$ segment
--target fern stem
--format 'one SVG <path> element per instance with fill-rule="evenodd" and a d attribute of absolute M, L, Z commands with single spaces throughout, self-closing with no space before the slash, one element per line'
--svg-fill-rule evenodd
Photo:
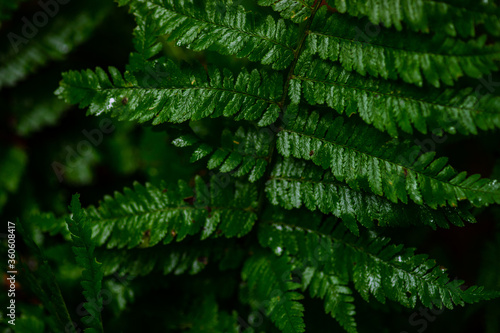
<path fill-rule="evenodd" d="M 283 90 L 283 95 L 281 101 L 277 103 L 281 110 L 281 115 L 284 115 L 286 108 L 285 102 L 291 80 L 298 60 L 304 48 L 306 38 L 309 33 L 309 29 L 313 21 L 315 14 L 323 2 L 316 0 L 309 19 L 306 23 L 303 32 L 299 36 L 299 41 L 297 47 L 293 52 L 294 54 L 294 58 L 291 64 Z M 260 186 L 258 207 L 257 207 L 256 211 L 259 221 L 265 204 L 265 188 L 264 184 L 267 182 L 274 167 L 276 159 L 276 149 L 275 149 L 277 138 L 277 133 L 274 134 L 271 140 L 270 147 L 271 147 L 267 158 L 269 166 L 266 171 L 260 182 L 264 182 L 265 183 Z M 282 123 L 275 127 L 280 130 L 284 127 Z"/>
<path fill-rule="evenodd" d="M 301 54 L 304 48 L 306 38 L 310 31 L 309 30 L 314 18 L 317 11 L 321 5 L 322 1 L 316 0 L 313 10 L 312 10 L 310 19 L 306 23 L 303 33 L 299 35 L 300 40 L 298 44 L 297 49 L 293 51 L 294 53 L 294 58 L 290 66 L 290 69 L 284 86 L 282 100 L 278 104 L 284 112 L 285 105 L 284 105 L 288 92 L 290 81 L 293 77 L 293 74 L 295 70 L 296 65 Z"/>

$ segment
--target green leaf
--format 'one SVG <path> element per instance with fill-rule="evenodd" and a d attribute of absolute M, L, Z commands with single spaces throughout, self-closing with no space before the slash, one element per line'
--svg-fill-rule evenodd
<path fill-rule="evenodd" d="M 381 1 L 369 0 L 328 0 L 339 12 L 359 17 L 368 17 L 373 24 L 382 24 L 386 27 L 394 27 L 400 31 L 404 27 L 416 31 L 445 33 L 452 36 L 470 37 L 475 36 L 477 27 L 484 26 L 488 32 L 496 36 L 500 35 L 499 10 L 497 4 L 493 1 L 474 2 L 470 1 L 456 1 L 452 2 L 432 0 L 385 0 Z"/>
<path fill-rule="evenodd" d="M 450 308 L 467 303 L 473 303 L 498 297 L 500 293 L 486 290 L 482 287 L 473 286 L 463 290 L 463 281 L 450 279 L 434 260 L 428 259 L 427 255 L 415 254 L 414 249 L 407 249 L 400 245 L 392 245 L 389 238 L 384 237 L 373 231 L 363 231 L 359 237 L 349 233 L 342 223 L 335 224 L 329 219 L 323 222 L 320 217 L 304 219 L 300 215 L 287 213 L 273 215 L 273 220 L 262 224 L 259 230 L 259 239 L 263 246 L 269 246 L 272 250 L 297 255 L 302 261 L 313 260 L 317 263 L 317 269 L 328 274 L 338 274 L 340 279 L 353 281 L 355 288 L 367 302 L 371 295 L 384 304 L 387 298 L 408 307 L 415 308 L 418 299 L 425 307 Z"/>
<path fill-rule="evenodd" d="M 76 262 L 83 268 L 82 279 L 81 284 L 83 288 L 83 294 L 86 300 L 84 307 L 88 314 L 80 320 L 89 328 L 84 331 L 90 333 L 99 332 L 103 332 L 101 313 L 103 306 L 103 299 L 101 295 L 103 274 L 101 267 L 102 264 L 97 261 L 95 255 L 95 245 L 91 238 L 90 220 L 81 206 L 79 200 L 79 194 L 75 194 L 72 198 L 71 205 L 69 206 L 72 216 L 66 220 L 73 242 L 72 248 L 76 258 Z"/>
<path fill-rule="evenodd" d="M 262 6 L 272 6 L 273 10 L 279 12 L 282 17 L 292 20 L 295 23 L 300 23 L 305 21 L 311 17 L 312 9 L 313 11 L 314 0 L 259 0 L 258 4 Z"/>
<path fill-rule="evenodd" d="M 428 225 L 433 228 L 440 227 L 447 228 L 449 222 L 455 225 L 463 226 L 464 220 L 471 223 L 475 221 L 468 211 L 462 206 L 455 208 L 443 207 L 435 210 L 425 205 L 419 205 L 411 203 L 407 205 L 396 204 L 382 197 L 361 191 L 352 190 L 347 184 L 338 181 L 330 171 L 323 171 L 319 168 L 304 161 L 288 158 L 283 160 L 278 160 L 266 185 L 267 197 L 273 205 L 278 205 L 286 209 L 299 208 L 303 206 L 313 211 L 317 209 L 325 214 L 332 214 L 342 219 L 345 226 L 355 234 L 359 233 L 357 222 L 368 228 L 373 227 L 375 220 L 379 226 L 393 226 L 413 224 L 420 225 Z"/>
<path fill-rule="evenodd" d="M 189 120 L 198 120 L 207 117 L 233 117 L 237 120 L 256 120 L 261 118 L 263 114 L 279 108 L 276 100 L 282 95 L 282 77 L 277 74 L 254 70 L 249 73 L 243 69 L 235 79 L 230 71 L 226 70 L 222 73 L 217 69 L 209 69 L 208 73 L 202 68 L 182 70 L 171 61 L 161 59 L 151 65 L 167 77 L 154 77 L 148 71 L 135 73 L 125 72 L 124 78 L 115 68 L 109 67 L 112 83 L 108 76 L 102 69 L 98 68 L 93 72 L 89 70 L 80 72 L 72 71 L 64 73 L 60 88 L 55 93 L 71 104 L 79 103 L 80 107 L 90 106 L 88 113 L 96 115 L 109 114 L 121 120 L 133 120 L 141 123 L 152 120 L 154 125 L 166 122 L 180 123 Z M 279 117 L 276 111 L 274 119 Z"/>
<path fill-rule="evenodd" d="M 191 157 L 191 161 L 197 161 L 206 156 L 211 156 L 206 166 L 210 169 L 219 168 L 221 172 L 230 173 L 234 176 L 239 177 L 249 174 L 249 181 L 254 182 L 262 177 L 268 165 L 267 161 L 270 150 L 270 136 L 267 129 L 248 128 L 240 127 L 233 133 L 225 129 L 221 137 L 221 146 L 217 148 L 214 152 L 210 154 L 213 148 L 205 143 L 200 143 L 194 144 L 195 150 Z M 174 140 L 174 142 L 185 142 L 185 135 Z"/>
<path fill-rule="evenodd" d="M 185 46 L 195 51 L 199 51 L 207 49 L 216 51 L 224 55 L 234 55 L 239 58 L 246 57 L 252 61 L 258 61 L 275 69 L 284 69 L 290 64 L 294 57 L 293 48 L 297 40 L 297 26 L 288 24 L 283 20 L 276 21 L 270 16 L 262 18 L 252 12 L 246 12 L 242 6 L 236 7 L 232 10 L 223 11 L 219 10 L 215 1 L 208 1 L 204 2 L 191 0 L 179 2 L 171 0 L 130 0 L 130 5 L 141 25 L 141 20 L 154 17 L 156 27 L 155 34 L 159 36 L 168 35 L 168 40 L 175 40 L 176 44 Z M 159 47 L 154 49 L 159 52 Z"/>
<path fill-rule="evenodd" d="M 466 172 L 458 173 L 448 164 L 446 158 L 434 159 L 435 152 L 422 153 L 419 146 L 411 146 L 409 142 L 397 143 L 385 134 L 355 119 L 345 120 L 341 117 L 332 118 L 330 114 L 320 118 L 317 112 L 301 112 L 295 119 L 291 119 L 278 135 L 277 147 L 280 154 L 286 157 L 293 157 L 311 161 L 325 169 L 330 169 L 337 180 L 344 181 L 355 190 L 366 190 L 385 197 L 396 203 L 400 201 L 407 203 L 409 199 L 418 204 L 426 204 L 432 208 L 448 205 L 456 207 L 459 201 L 467 200 L 477 207 L 500 202 L 500 184 L 497 180 L 480 179 L 478 175 L 466 176 Z M 368 143 L 366 137 L 370 138 Z"/>
<path fill-rule="evenodd" d="M 408 133 L 413 133 L 413 128 L 425 134 L 431 129 L 440 129 L 450 133 L 477 134 L 478 129 L 485 130 L 500 127 L 500 97 L 490 94 L 478 93 L 479 88 L 451 89 L 422 89 L 410 85 L 398 84 L 385 80 L 362 76 L 345 70 L 328 61 L 316 59 L 311 60 L 309 56 L 304 56 L 299 61 L 295 69 L 295 75 L 292 81 L 294 89 L 289 90 L 290 99 L 296 103 L 303 100 L 311 105 L 325 104 L 340 113 L 345 113 L 349 116 L 356 113 L 367 123 L 382 131 L 386 131 L 392 136 L 397 137 L 399 129 Z"/>
<path fill-rule="evenodd" d="M 250 231 L 256 219 L 254 211 L 256 196 L 255 188 L 247 184 L 233 183 L 227 178 L 214 176 L 208 188 L 199 175 L 195 180 L 195 191 L 180 179 L 177 187 L 163 185 L 159 188 L 150 184 L 142 185 L 135 183 L 133 189 L 125 188 L 123 194 L 116 192 L 114 198 L 105 196 L 99 207 L 88 207 L 87 212 L 92 223 L 93 238 L 98 246 L 106 244 L 107 248 L 119 248 L 150 247 L 162 242 L 166 245 L 174 240 L 180 241 L 189 235 L 193 235 L 206 228 L 201 237 L 206 238 L 218 230 L 227 237 L 241 237 Z"/>
<path fill-rule="evenodd" d="M 303 286 L 304 289 L 309 288 L 311 297 L 318 297 L 325 300 L 325 311 L 331 314 L 348 333 L 357 333 L 357 325 L 354 319 L 355 311 L 354 298 L 350 289 L 344 281 L 340 281 L 340 279 L 334 275 L 330 275 L 311 267 L 307 267 L 304 272 L 303 275 L 307 277 Z"/>
<path fill-rule="evenodd" d="M 255 254 L 246 261 L 242 270 L 242 280 L 247 281 L 250 292 L 251 298 L 265 308 L 267 314 L 276 326 L 284 333 L 297 333 L 305 331 L 305 326 L 303 320 L 304 307 L 298 301 L 304 297 L 295 290 L 299 288 L 299 284 L 292 282 L 291 277 L 291 267 L 286 256 L 278 258 L 270 254 L 260 253 Z"/>
<path fill-rule="evenodd" d="M 160 271 L 164 275 L 172 274 L 175 275 L 187 274 L 192 275 L 200 273 L 208 266 L 212 267 L 216 265 L 222 270 L 230 268 L 236 268 L 241 264 L 243 255 L 243 249 L 239 247 L 234 238 L 230 239 L 208 239 L 201 242 L 197 239 L 191 238 L 179 243 L 172 243 L 167 246 L 159 244 L 149 248 L 125 249 L 98 249 L 98 255 L 99 261 L 103 263 L 103 271 L 105 276 L 113 275 L 146 276 L 156 271 Z"/>
<path fill-rule="evenodd" d="M 314 53 L 318 53 L 321 58 L 340 62 L 344 68 L 350 71 L 354 70 L 362 75 L 368 74 L 386 79 L 395 79 L 400 78 L 406 82 L 422 86 L 425 81 L 438 88 L 441 82 L 451 86 L 462 76 L 478 78 L 499 69 L 496 63 L 500 58 L 500 44 L 486 45 L 486 36 L 466 42 L 436 35 L 432 38 L 421 34 L 386 31 L 380 32 L 368 38 L 359 27 L 368 26 L 367 21 L 354 19 L 337 13 L 327 14 L 326 7 L 322 7 L 317 13 L 308 36 L 306 51 Z"/>

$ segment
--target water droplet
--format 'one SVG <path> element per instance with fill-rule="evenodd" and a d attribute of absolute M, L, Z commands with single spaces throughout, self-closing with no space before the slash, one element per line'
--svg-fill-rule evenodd
<path fill-rule="evenodd" d="M 110 109 L 115 101 L 115 100 L 114 98 L 110 98 L 110 101 L 109 99 L 107 109 Z"/>

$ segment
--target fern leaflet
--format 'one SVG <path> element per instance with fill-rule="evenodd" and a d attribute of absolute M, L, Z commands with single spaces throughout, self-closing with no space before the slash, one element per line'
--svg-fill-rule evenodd
<path fill-rule="evenodd" d="M 500 203 L 500 184 L 496 180 L 480 179 L 479 175 L 466 176 L 466 172 L 458 173 L 447 164 L 447 158 L 434 159 L 435 152 L 430 152 L 420 155 L 420 147 L 410 147 L 408 143 L 397 144 L 387 136 L 361 122 L 351 120 L 345 121 L 341 116 L 334 119 L 329 115 L 321 117 L 315 112 L 308 114 L 302 111 L 295 120 L 291 120 L 279 134 L 277 144 L 278 150 L 285 158 L 290 156 L 312 161 L 323 168 L 331 170 L 333 175 L 340 181 L 344 181 L 354 189 L 370 190 L 377 195 L 384 195 L 394 202 L 400 201 L 407 203 L 409 198 L 417 204 L 426 204 L 432 208 L 448 205 L 456 206 L 458 201 L 467 200 L 477 206 Z M 366 143 L 366 136 L 370 136 L 370 143 Z"/>
<path fill-rule="evenodd" d="M 269 256 L 264 254 L 255 254 L 246 261 L 242 270 L 242 277 L 244 281 L 248 281 L 251 298 L 257 301 L 259 305 L 264 307 L 270 318 L 277 327 L 284 333 L 297 333 L 305 331 L 305 326 L 302 318 L 304 309 L 302 305 L 297 301 L 303 298 L 301 294 L 294 290 L 299 288 L 300 285 L 291 281 L 291 267 L 286 256 L 278 258 Z"/>
<path fill-rule="evenodd" d="M 97 261 L 94 252 L 95 246 L 91 239 L 91 230 L 89 224 L 89 220 L 85 212 L 81 207 L 78 194 L 72 196 L 70 208 L 72 214 L 71 218 L 66 218 L 68 226 L 73 242 L 72 248 L 76 258 L 77 263 L 83 268 L 82 279 L 83 294 L 86 300 L 84 307 L 87 311 L 88 315 L 82 318 L 82 322 L 86 324 L 89 328 L 84 332 L 92 333 L 103 332 L 101 313 L 103 305 L 103 301 L 101 293 L 103 274 L 101 268 L 102 264 Z"/>
<path fill-rule="evenodd" d="M 282 77 L 277 74 L 254 70 L 249 73 L 244 69 L 235 79 L 230 71 L 226 70 L 222 73 L 217 69 L 210 69 L 208 75 L 203 69 L 191 70 L 182 70 L 172 62 L 160 59 L 153 67 L 166 74 L 167 78 L 155 82 L 148 72 L 136 73 L 125 72 L 125 78 L 113 67 L 108 68 L 113 82 L 102 69 L 96 68 L 95 72 L 89 71 L 76 72 L 72 71 L 65 73 L 57 94 L 71 104 L 79 103 L 81 108 L 90 106 L 89 113 L 97 115 L 108 113 L 122 120 L 134 120 L 142 123 L 151 120 L 156 124 L 167 122 L 179 123 L 189 120 L 198 120 L 209 116 L 216 117 L 220 116 L 233 117 L 237 120 L 259 120 L 259 126 L 265 126 L 277 120 L 279 109 L 276 101 L 282 94 Z"/>
<path fill-rule="evenodd" d="M 403 206 L 392 202 L 382 197 L 361 191 L 354 190 L 344 183 L 338 181 L 330 171 L 325 172 L 313 165 L 309 165 L 304 161 L 289 159 L 278 160 L 271 174 L 270 180 L 266 184 L 266 190 L 268 198 L 273 205 L 278 205 L 288 209 L 305 207 L 313 211 L 317 209 L 326 214 L 332 214 L 342 219 L 345 226 L 355 234 L 359 233 L 357 222 L 368 228 L 373 227 L 375 220 L 379 226 L 392 226 L 414 224 L 424 224 L 436 228 L 437 226 L 447 228 L 449 222 L 455 225 L 463 226 L 464 221 L 473 223 L 475 220 L 465 207 L 459 207 L 455 208 L 445 207 L 435 210 L 425 205 L 410 204 Z"/>
<path fill-rule="evenodd" d="M 412 133 L 414 128 L 425 134 L 429 129 L 441 129 L 453 134 L 458 131 L 464 134 L 477 134 L 477 129 L 486 130 L 500 126 L 500 97 L 490 94 L 480 98 L 471 87 L 463 89 L 422 89 L 409 85 L 396 84 L 389 81 L 363 76 L 343 69 L 330 62 L 304 56 L 299 61 L 295 69 L 295 74 L 290 84 L 289 96 L 293 103 L 298 104 L 302 99 L 310 105 L 325 104 L 340 113 L 351 115 L 357 113 L 367 123 L 372 125 L 382 131 L 387 131 L 391 136 L 398 137 L 398 127 L 405 132 Z"/>
<path fill-rule="evenodd" d="M 451 1 L 423 0 L 387 0 L 379 1 L 371 0 L 367 1 L 359 0 L 328 0 L 340 12 L 359 17 L 368 17 L 373 24 L 382 24 L 386 27 L 394 27 L 398 30 L 402 30 L 404 26 L 414 31 L 429 32 L 443 32 L 451 36 L 474 37 L 477 26 L 484 25 L 488 32 L 496 36 L 500 35 L 499 10 L 494 1 L 484 1 L 480 3 L 474 3 L 467 1 L 456 2 Z"/>
<path fill-rule="evenodd" d="M 284 69 L 290 64 L 294 57 L 293 48 L 297 38 L 297 26 L 287 24 L 282 18 L 276 22 L 270 15 L 262 19 L 253 13 L 245 11 L 243 7 L 238 7 L 230 11 L 217 11 L 216 2 L 202 2 L 191 0 L 180 2 L 170 0 L 166 1 L 156 0 L 132 0 L 130 1 L 121 1 L 122 6 L 128 2 L 137 15 L 140 21 L 143 17 L 151 16 L 155 19 L 157 27 L 156 36 L 168 35 L 168 40 L 175 40 L 178 45 L 184 45 L 196 51 L 208 49 L 213 50 L 225 55 L 235 55 L 239 57 L 248 57 L 249 60 L 271 65 L 275 69 Z"/>
<path fill-rule="evenodd" d="M 269 247 L 274 251 L 281 251 L 299 256 L 304 261 L 317 259 L 316 251 L 320 248 L 322 255 L 318 269 L 326 273 L 335 274 L 343 281 L 352 280 L 356 289 L 366 301 L 370 294 L 383 304 L 387 298 L 398 302 L 407 307 L 414 307 L 419 299 L 425 307 L 436 306 L 440 308 L 444 306 L 450 309 L 455 305 L 462 305 L 499 297 L 499 292 L 487 291 L 482 287 L 473 286 L 465 290 L 460 289 L 464 281 L 451 280 L 439 266 L 426 255 L 416 255 L 413 249 L 406 249 L 402 246 L 391 245 L 389 238 L 383 237 L 372 231 L 363 232 L 359 238 L 352 234 L 339 223 L 328 220 L 323 223 L 319 218 L 304 220 L 288 213 L 283 219 L 278 218 L 266 224 L 262 224 L 259 230 L 259 239 L 262 244 Z"/>
<path fill-rule="evenodd" d="M 106 244 L 107 248 L 133 248 L 138 246 L 150 247 L 162 242 L 166 245 L 174 240 L 180 241 L 189 235 L 193 235 L 201 231 L 202 240 L 215 233 L 224 235 L 228 237 L 242 236 L 250 231 L 256 219 L 256 215 L 253 210 L 256 204 L 256 192 L 254 187 L 241 183 L 231 184 L 228 178 L 220 179 L 213 177 L 210 188 L 204 183 L 200 176 L 195 181 L 195 190 L 191 189 L 185 182 L 179 181 L 178 188 L 162 186 L 164 190 L 147 183 L 145 187 L 135 182 L 133 190 L 125 187 L 123 194 L 117 192 L 113 198 L 107 195 L 98 207 L 88 207 L 87 212 L 92 223 L 93 237 L 99 246 Z"/>
<path fill-rule="evenodd" d="M 223 131 L 221 138 L 221 146 L 212 153 L 213 147 L 204 142 L 200 143 L 199 138 L 189 135 L 183 135 L 174 140 L 173 144 L 180 147 L 190 146 L 194 146 L 196 150 L 192 153 L 191 162 L 197 161 L 207 156 L 210 156 L 207 165 L 208 169 L 212 169 L 219 168 L 220 171 L 226 173 L 232 173 L 233 176 L 238 177 L 249 174 L 248 178 L 250 182 L 254 182 L 262 177 L 268 165 L 268 157 L 270 149 L 270 138 L 272 134 L 267 131 L 260 131 L 256 129 L 247 129 L 241 127 L 233 134 L 227 129 Z"/>
<path fill-rule="evenodd" d="M 333 61 L 340 61 L 346 70 L 354 70 L 363 75 L 369 74 L 373 76 L 394 79 L 400 78 L 406 82 L 422 86 L 425 80 L 434 86 L 439 87 L 441 82 L 451 86 L 461 77 L 465 75 L 475 78 L 488 74 L 498 69 L 495 61 L 500 60 L 500 44 L 486 45 L 486 36 L 466 42 L 436 35 L 431 39 L 412 33 L 392 33 L 388 32 L 371 37 L 361 38 L 358 25 L 366 26 L 366 22 L 347 17 L 338 13 L 327 15 L 326 7 L 322 7 L 317 13 L 307 40 L 307 51 L 319 54 L 322 59 L 329 59 Z"/>

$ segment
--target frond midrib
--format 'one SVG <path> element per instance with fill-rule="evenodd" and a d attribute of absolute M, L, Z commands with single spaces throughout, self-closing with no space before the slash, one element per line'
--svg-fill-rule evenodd
<path fill-rule="evenodd" d="M 118 214 L 112 217 L 100 218 L 94 215 L 90 215 L 89 218 L 92 222 L 98 221 L 99 222 L 106 222 L 113 221 L 125 218 L 133 218 L 150 214 L 154 214 L 171 211 L 185 211 L 189 210 L 198 211 L 208 211 L 206 207 L 181 206 L 179 207 L 168 207 L 160 209 L 153 210 L 141 212 L 130 214 Z M 237 207 L 221 207 L 207 205 L 213 211 L 242 211 L 247 212 L 253 210 L 251 206 L 245 208 Z M 102 214 L 97 208 L 96 210 L 99 215 Z M 98 218 L 98 220 L 95 219 Z"/>
<path fill-rule="evenodd" d="M 134 89 L 141 90 L 164 91 L 183 90 L 213 90 L 226 92 L 230 92 L 236 94 L 243 95 L 267 102 L 269 104 L 274 104 L 278 105 L 278 102 L 271 100 L 267 99 L 257 95 L 253 95 L 248 93 L 235 90 L 219 88 L 215 87 L 201 87 L 197 86 L 195 87 L 166 87 L 162 88 L 146 87 L 135 86 L 127 87 L 100 88 L 95 88 L 75 86 L 78 88 L 93 91 L 105 91 L 128 90 L 136 90 Z"/>
<path fill-rule="evenodd" d="M 256 34 L 246 31 L 227 26 L 213 22 L 202 20 L 174 10 L 168 9 L 156 3 L 149 0 L 144 1 L 144 3 L 148 3 L 153 5 L 163 10 L 169 11 L 193 20 L 216 26 L 230 30 L 236 31 L 246 35 L 261 39 L 266 40 L 276 45 L 282 46 L 282 47 L 287 49 L 293 52 L 293 48 L 287 45 L 280 43 L 279 41 L 270 39 L 266 36 Z"/>
<path fill-rule="evenodd" d="M 311 78 L 298 75 L 294 75 L 294 78 L 304 81 L 308 81 L 320 83 L 327 85 L 340 86 L 349 88 L 354 90 L 363 91 L 376 95 L 380 95 L 394 97 L 408 101 L 419 102 L 426 104 L 433 105 L 438 107 L 449 108 L 457 110 L 467 110 L 472 112 L 476 114 L 497 114 L 499 113 L 492 110 L 490 111 L 486 109 L 485 110 L 481 110 L 473 108 L 460 106 L 460 107 L 455 106 L 451 105 L 441 104 L 429 101 L 424 100 L 385 92 L 381 92 L 372 90 L 357 86 L 354 86 L 337 82 L 327 81 L 316 79 Z"/>

